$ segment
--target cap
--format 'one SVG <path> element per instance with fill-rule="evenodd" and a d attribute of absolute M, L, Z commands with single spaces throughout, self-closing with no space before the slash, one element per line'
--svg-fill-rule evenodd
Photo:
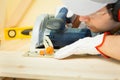
<path fill-rule="evenodd" d="M 66 7 L 71 10 L 72 12 L 73 10 L 73 13 L 84 16 L 87 15 L 91 14 L 99 10 L 104 7 L 108 4 L 114 3 L 118 1 L 119 0 L 63 0 L 61 1 L 65 4 L 64 5 L 68 6 Z"/>

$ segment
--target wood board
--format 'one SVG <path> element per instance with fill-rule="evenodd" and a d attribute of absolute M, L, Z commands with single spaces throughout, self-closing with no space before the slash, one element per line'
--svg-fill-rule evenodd
<path fill-rule="evenodd" d="M 49 58 L 31 57 L 25 57 L 22 55 L 26 52 L 25 51 L 29 49 L 30 40 L 24 39 L 22 40 L 6 41 L 3 46 L 1 49 L 0 47 L 0 76 L 3 77 L 10 77 L 19 78 L 34 79 L 43 80 L 41 79 L 50 80 L 120 80 L 120 62 L 112 59 L 108 59 L 98 56 L 72 56 L 68 58 L 62 60 L 58 60 L 53 58 Z M 6 46 L 5 48 L 5 45 L 12 45 L 10 49 L 10 46 Z M 11 44 L 15 44 L 13 45 Z M 19 44 L 16 44 L 17 43 Z"/>

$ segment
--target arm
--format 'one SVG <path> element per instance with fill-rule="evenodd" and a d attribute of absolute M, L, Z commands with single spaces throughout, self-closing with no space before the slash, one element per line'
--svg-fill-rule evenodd
<path fill-rule="evenodd" d="M 81 55 L 87 53 L 93 55 L 101 54 L 106 57 L 108 57 L 108 56 L 112 58 L 114 58 L 118 60 L 120 60 L 120 54 L 118 54 L 120 51 L 119 47 L 120 43 L 117 41 L 120 41 L 119 38 L 120 40 L 120 36 L 114 36 L 108 35 L 110 34 L 106 32 L 106 33 L 99 35 L 98 35 L 94 37 L 88 37 L 81 39 L 80 39 L 77 41 L 69 45 L 62 48 L 55 53 L 54 57 L 58 59 L 62 59 L 74 54 L 76 55 L 81 54 Z"/>
<path fill-rule="evenodd" d="M 115 36 L 111 35 L 113 36 L 106 36 L 105 42 L 103 44 L 99 49 L 107 55 L 118 60 L 120 60 L 120 36 Z"/>

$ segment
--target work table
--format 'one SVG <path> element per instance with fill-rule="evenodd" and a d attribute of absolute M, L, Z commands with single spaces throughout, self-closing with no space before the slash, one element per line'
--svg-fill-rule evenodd
<path fill-rule="evenodd" d="M 0 51 L 0 76 L 3 77 L 9 77 L 22 78 L 37 79 L 54 80 L 81 80 L 79 79 L 86 80 L 96 80 L 100 79 L 101 80 L 120 80 L 120 62 L 110 59 L 105 59 L 101 57 L 93 56 L 72 56 L 68 58 L 62 60 L 58 60 L 53 58 L 49 58 L 31 57 L 25 57 L 23 56 L 24 52 L 14 52 L 12 51 L 8 53 L 9 52 L 4 51 Z"/>
<path fill-rule="evenodd" d="M 3 43 L 1 48 L 0 49 L 0 77 L 5 77 L 24 78 L 30 79 L 49 80 L 120 80 L 120 62 L 112 59 L 107 59 L 100 56 L 72 56 L 68 58 L 62 60 L 58 60 L 53 58 L 49 58 L 31 57 L 27 57 L 23 56 L 26 50 L 27 51 L 29 48 L 30 44 L 30 40 L 26 40 L 28 39 L 24 40 L 15 40 L 7 41 Z"/>

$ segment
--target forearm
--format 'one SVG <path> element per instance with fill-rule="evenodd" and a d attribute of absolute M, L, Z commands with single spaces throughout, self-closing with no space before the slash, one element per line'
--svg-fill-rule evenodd
<path fill-rule="evenodd" d="M 67 46 L 62 48 L 55 53 L 54 57 L 58 59 L 62 59 L 74 54 L 76 55 L 77 54 L 82 54 L 80 55 L 85 54 L 87 53 L 93 55 L 100 54 L 100 53 L 105 55 L 103 56 L 108 56 L 115 59 L 120 60 L 120 36 L 116 36 L 112 35 L 112 36 L 107 33 L 103 33 L 105 34 L 98 35 L 94 37 L 88 37 L 81 39 L 80 39 L 77 41 Z"/>
<path fill-rule="evenodd" d="M 103 52 L 108 56 L 118 60 L 120 60 L 120 36 L 106 36 L 105 42 L 103 44 L 99 49 Z"/>

